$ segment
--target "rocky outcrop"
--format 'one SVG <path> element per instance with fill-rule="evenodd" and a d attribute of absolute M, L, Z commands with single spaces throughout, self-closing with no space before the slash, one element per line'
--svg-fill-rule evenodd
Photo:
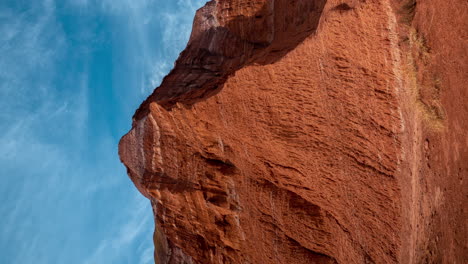
<path fill-rule="evenodd" d="M 190 41 L 168 76 L 135 113 L 132 129 L 120 142 L 119 154 L 137 188 L 152 202 L 155 218 L 155 258 L 157 263 L 462 263 L 467 258 L 467 214 L 463 206 L 467 203 L 468 139 L 464 132 L 468 130 L 467 83 L 467 2 L 454 1 L 325 0 L 218 0 L 210 2 L 197 12 Z"/>

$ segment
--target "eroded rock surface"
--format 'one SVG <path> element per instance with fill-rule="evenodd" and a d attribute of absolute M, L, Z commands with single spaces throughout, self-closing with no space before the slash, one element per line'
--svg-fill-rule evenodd
<path fill-rule="evenodd" d="M 467 258 L 467 214 L 464 207 L 467 201 L 468 148 L 467 65 L 467 1 L 459 1 L 321 0 L 212 0 L 196 14 L 191 39 L 170 74 L 136 112 L 131 131 L 121 139 L 119 154 L 137 188 L 152 202 L 156 224 L 154 238 L 156 263 L 463 263 Z"/>

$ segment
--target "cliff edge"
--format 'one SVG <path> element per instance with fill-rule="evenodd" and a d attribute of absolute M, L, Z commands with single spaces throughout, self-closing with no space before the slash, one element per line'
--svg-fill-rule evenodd
<path fill-rule="evenodd" d="M 372 0 L 213 0 L 197 11 L 189 43 L 176 62 L 175 67 L 135 113 L 132 128 L 120 141 L 119 154 L 132 180 L 141 193 L 151 200 L 156 226 L 154 237 L 156 263 L 463 263 L 468 259 L 466 218 L 468 162 L 468 90 L 465 86 L 468 81 L 468 1 Z"/>

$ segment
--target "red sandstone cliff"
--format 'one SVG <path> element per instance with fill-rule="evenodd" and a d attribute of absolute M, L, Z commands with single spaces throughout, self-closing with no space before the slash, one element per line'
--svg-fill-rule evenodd
<path fill-rule="evenodd" d="M 152 202 L 156 224 L 154 236 L 156 263 L 464 263 L 468 259 L 466 210 L 468 163 L 468 66 L 468 2 L 436 0 L 217 0 L 210 2 L 196 13 L 191 39 L 170 74 L 136 112 L 131 131 L 122 138 L 119 149 L 120 156 L 137 188 Z"/>

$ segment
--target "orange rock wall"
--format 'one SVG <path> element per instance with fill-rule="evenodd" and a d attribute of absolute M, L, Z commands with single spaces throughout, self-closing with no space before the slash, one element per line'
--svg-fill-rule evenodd
<path fill-rule="evenodd" d="M 468 130 L 466 44 L 467 31 L 466 2 L 458 1 L 458 6 L 441 1 L 404 2 L 385 0 L 348 1 L 264 0 L 217 0 L 198 12 L 189 44 L 161 86 L 142 105 L 135 115 L 132 129 L 120 142 L 120 156 L 137 188 L 152 201 L 156 221 L 155 242 L 156 263 L 462 263 L 467 258 L 465 213 L 463 205 L 467 202 L 468 138 L 464 132 Z"/>

